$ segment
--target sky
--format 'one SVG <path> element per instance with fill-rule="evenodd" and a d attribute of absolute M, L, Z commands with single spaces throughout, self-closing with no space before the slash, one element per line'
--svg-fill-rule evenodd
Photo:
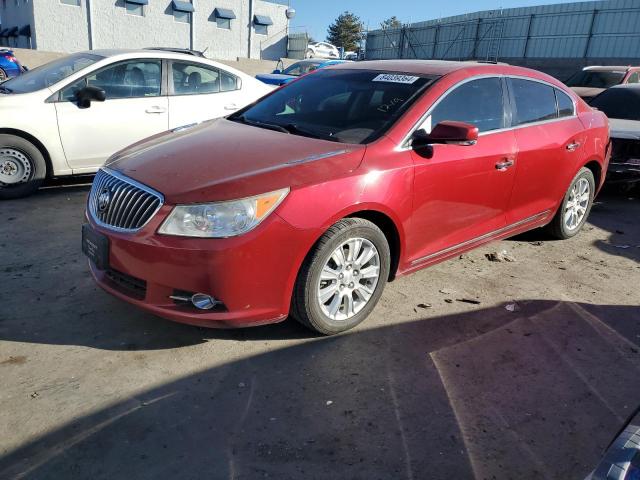
<path fill-rule="evenodd" d="M 292 31 L 307 31 L 316 41 L 325 40 L 327 28 L 339 14 L 346 10 L 353 12 L 363 20 L 365 26 L 372 30 L 378 28 L 381 21 L 394 15 L 403 23 L 410 23 L 478 11 L 505 8 L 521 7 L 570 2 L 557 0 L 386 0 L 289 0 L 291 5 L 296 11 L 296 17 L 291 21 Z"/>

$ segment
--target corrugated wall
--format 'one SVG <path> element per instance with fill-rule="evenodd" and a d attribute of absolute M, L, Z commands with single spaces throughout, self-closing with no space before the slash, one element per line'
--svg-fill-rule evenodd
<path fill-rule="evenodd" d="M 486 11 L 415 23 L 400 29 L 377 30 L 368 33 L 366 47 L 366 59 L 412 58 L 435 59 L 531 59 L 554 58 L 579 59 L 601 58 L 640 59 L 640 0 L 608 0 Z"/>

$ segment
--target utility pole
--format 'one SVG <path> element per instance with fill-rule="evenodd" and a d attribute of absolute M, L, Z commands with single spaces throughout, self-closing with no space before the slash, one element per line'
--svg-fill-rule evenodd
<path fill-rule="evenodd" d="M 253 12 L 254 0 L 249 0 L 249 4 L 248 33 L 248 43 L 247 58 L 251 58 L 252 50 L 252 34 Z"/>

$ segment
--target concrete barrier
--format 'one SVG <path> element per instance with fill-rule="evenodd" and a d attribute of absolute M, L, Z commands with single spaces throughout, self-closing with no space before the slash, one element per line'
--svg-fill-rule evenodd
<path fill-rule="evenodd" d="M 277 65 L 277 61 L 240 58 L 235 61 L 231 60 L 215 60 L 221 63 L 228 65 L 252 76 L 254 76 L 259 73 L 269 73 L 275 69 Z M 56 59 L 66 55 L 67 54 L 56 52 L 46 52 L 46 51 L 12 48 L 16 56 L 22 64 L 32 69 Z M 286 68 L 297 60 L 292 59 L 282 59 Z"/>

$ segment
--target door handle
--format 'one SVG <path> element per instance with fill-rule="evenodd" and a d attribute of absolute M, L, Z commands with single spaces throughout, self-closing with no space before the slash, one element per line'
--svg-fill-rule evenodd
<path fill-rule="evenodd" d="M 516 162 L 512 159 L 506 159 L 497 163 L 496 162 L 495 168 L 499 171 L 505 171 L 509 168 L 511 168 L 515 163 Z"/>
<path fill-rule="evenodd" d="M 232 103 L 224 106 L 224 109 L 227 110 L 238 110 L 238 106 L 234 103 Z"/>
<path fill-rule="evenodd" d="M 159 114 L 164 113 L 166 112 L 166 108 L 159 106 L 153 106 L 146 109 L 145 112 L 151 114 Z"/>
<path fill-rule="evenodd" d="M 576 142 L 572 142 L 566 146 L 566 149 L 569 151 L 575 151 L 580 145 L 580 143 Z"/>

